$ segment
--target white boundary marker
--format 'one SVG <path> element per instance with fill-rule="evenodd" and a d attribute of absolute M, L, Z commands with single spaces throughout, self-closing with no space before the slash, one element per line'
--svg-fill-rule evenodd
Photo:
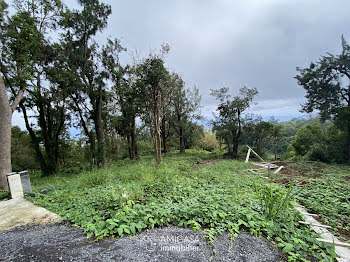
<path fill-rule="evenodd" d="M 307 214 L 306 210 L 301 206 L 294 206 L 304 217 L 306 221 L 316 233 L 320 234 L 320 238 L 321 238 L 319 241 L 330 243 L 335 243 L 335 251 L 338 256 L 337 261 L 342 262 L 350 262 L 350 250 L 344 246 L 340 246 L 339 243 L 341 243 L 338 239 L 325 228 L 319 226 L 319 222 L 311 216 Z"/>

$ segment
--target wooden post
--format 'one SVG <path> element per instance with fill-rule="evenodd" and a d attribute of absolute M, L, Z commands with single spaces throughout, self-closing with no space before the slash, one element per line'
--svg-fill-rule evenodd
<path fill-rule="evenodd" d="M 316 238 L 317 241 L 326 243 L 330 244 L 334 244 L 336 246 L 346 247 L 350 247 L 350 244 L 341 242 L 334 241 L 334 242 L 329 240 L 318 238 Z"/>
<path fill-rule="evenodd" d="M 247 153 L 245 163 L 248 163 L 251 151 L 251 148 L 249 148 Z"/>
<path fill-rule="evenodd" d="M 263 162 L 265 162 L 255 151 L 248 146 L 248 147 L 259 159 Z"/>
<path fill-rule="evenodd" d="M 278 174 L 284 167 L 285 166 L 282 166 L 278 167 L 278 169 L 272 174 Z"/>

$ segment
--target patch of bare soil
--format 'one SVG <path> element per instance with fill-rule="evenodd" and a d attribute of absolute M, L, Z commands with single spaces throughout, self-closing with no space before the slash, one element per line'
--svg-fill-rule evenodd
<path fill-rule="evenodd" d="M 200 167 L 208 165 L 212 165 L 217 163 L 225 159 L 209 159 L 211 160 L 206 160 L 202 162 L 198 163 L 195 164 L 193 168 L 194 169 L 198 169 Z"/>
<path fill-rule="evenodd" d="M 284 162 L 280 161 L 282 162 L 273 162 L 277 165 L 280 166 L 284 166 L 284 168 L 278 176 L 278 177 L 274 182 L 282 184 L 284 184 L 288 183 L 293 180 L 297 180 L 298 181 L 302 184 L 304 184 L 308 183 L 308 179 L 314 178 L 318 178 L 323 176 L 323 171 L 326 167 L 326 166 L 319 163 L 309 162 L 304 163 L 292 162 Z"/>

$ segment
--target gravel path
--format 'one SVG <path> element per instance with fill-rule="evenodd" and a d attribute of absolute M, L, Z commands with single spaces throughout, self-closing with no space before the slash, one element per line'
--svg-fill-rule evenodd
<path fill-rule="evenodd" d="M 81 229 L 65 225 L 54 224 L 56 225 L 27 226 L 9 231 L 0 232 L 0 261 L 89 261 L 159 261 L 163 262 L 192 261 L 209 261 L 212 256 L 212 261 L 242 261 L 253 262 L 264 261 L 269 262 L 282 260 L 279 252 L 271 243 L 262 238 L 256 238 L 247 233 L 242 233 L 233 241 L 226 235 L 218 237 L 215 243 L 216 256 L 213 252 L 213 248 L 204 241 L 201 233 L 187 229 L 171 226 L 164 228 L 145 231 L 135 236 L 122 238 L 111 239 L 106 239 L 96 242 L 87 239 L 84 235 Z"/>

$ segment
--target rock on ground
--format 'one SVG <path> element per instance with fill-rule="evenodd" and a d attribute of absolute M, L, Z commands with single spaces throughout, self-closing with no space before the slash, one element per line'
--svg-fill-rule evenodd
<path fill-rule="evenodd" d="M 226 234 L 217 238 L 214 247 L 216 251 L 216 256 L 212 248 L 203 238 L 202 233 L 183 228 L 173 226 L 145 231 L 135 236 L 120 238 L 110 238 L 95 242 L 86 238 L 81 229 L 65 225 L 54 224 L 56 225 L 27 226 L 9 231 L 0 232 L 0 261 L 98 261 L 159 261 L 163 262 L 190 261 L 232 261 L 263 262 L 281 261 L 280 252 L 269 242 L 262 238 L 257 238 L 242 232 L 234 241 Z"/>

